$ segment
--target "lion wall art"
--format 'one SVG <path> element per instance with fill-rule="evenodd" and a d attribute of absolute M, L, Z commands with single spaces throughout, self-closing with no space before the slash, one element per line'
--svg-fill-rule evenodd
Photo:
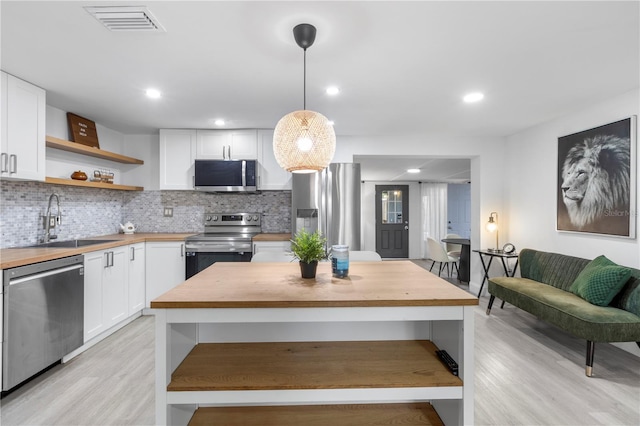
<path fill-rule="evenodd" d="M 627 119 L 570 135 L 558 138 L 558 182 L 557 205 L 557 229 L 561 231 L 572 231 L 630 237 L 634 237 L 636 216 L 635 203 L 635 116 Z"/>

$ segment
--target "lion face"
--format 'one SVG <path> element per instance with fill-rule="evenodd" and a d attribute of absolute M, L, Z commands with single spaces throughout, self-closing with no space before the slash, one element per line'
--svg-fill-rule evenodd
<path fill-rule="evenodd" d="M 563 175 L 563 181 L 561 187 L 565 204 L 580 203 L 584 198 L 587 191 L 593 170 L 593 166 L 587 158 L 582 158 L 577 162 L 569 165 L 565 169 Z"/>
<path fill-rule="evenodd" d="M 606 135 L 599 135 L 592 138 L 588 138 L 570 149 L 563 164 L 561 189 L 563 201 L 566 207 L 572 225 L 579 229 L 584 228 L 600 218 L 604 217 L 606 211 L 618 209 L 629 210 L 630 172 L 630 139 Z"/>

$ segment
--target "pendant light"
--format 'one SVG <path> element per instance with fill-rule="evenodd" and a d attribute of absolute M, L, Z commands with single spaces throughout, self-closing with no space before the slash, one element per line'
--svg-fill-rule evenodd
<path fill-rule="evenodd" d="M 298 24 L 293 30 L 295 41 L 304 51 L 303 65 L 304 69 L 303 86 L 303 110 L 294 111 L 281 118 L 277 124 L 274 131 L 273 147 L 276 160 L 283 169 L 295 173 L 311 173 L 322 170 L 328 166 L 335 152 L 336 139 L 333 127 L 325 116 L 317 112 L 306 110 L 306 49 L 313 44 L 316 34 L 316 28 L 310 24 Z"/>

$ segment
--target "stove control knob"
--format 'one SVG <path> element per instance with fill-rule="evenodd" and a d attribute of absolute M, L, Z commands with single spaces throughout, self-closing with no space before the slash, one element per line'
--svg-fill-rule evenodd
<path fill-rule="evenodd" d="M 212 219 L 213 221 L 217 221 L 218 220 L 218 216 L 217 215 L 213 215 Z"/>
<path fill-rule="evenodd" d="M 258 221 L 259 218 L 258 215 L 254 215 L 253 218 L 254 221 Z"/>
<path fill-rule="evenodd" d="M 247 222 L 251 221 L 252 219 L 253 218 L 249 215 L 247 215 L 245 219 Z"/>
<path fill-rule="evenodd" d="M 212 217 L 210 216 L 206 216 L 206 220 L 205 218 L 206 221 L 211 221 L 212 219 Z"/>

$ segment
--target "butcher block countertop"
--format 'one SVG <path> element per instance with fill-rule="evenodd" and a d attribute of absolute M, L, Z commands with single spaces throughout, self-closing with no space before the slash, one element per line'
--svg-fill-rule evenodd
<path fill-rule="evenodd" d="M 257 263 L 218 262 L 152 301 L 151 308 L 246 308 L 347 307 L 416 306 L 445 306 L 478 305 L 477 298 L 436 276 L 410 261 L 384 261 L 380 262 L 350 262 L 349 277 L 343 279 L 333 278 L 329 261 L 319 263 L 315 279 L 301 279 L 299 264 L 286 262 Z"/>
<path fill-rule="evenodd" d="M 261 242 L 282 241 L 289 241 L 293 238 L 290 233 L 263 233 L 255 236 L 251 239 L 255 242 Z"/>
<path fill-rule="evenodd" d="M 0 250 L 0 269 L 5 269 L 75 255 L 141 242 L 164 241 L 182 241 L 187 237 L 195 234 L 192 233 L 137 233 L 133 234 L 116 234 L 84 238 L 93 240 L 97 239 L 114 240 L 103 244 L 96 244 L 74 248 L 9 248 Z"/>

